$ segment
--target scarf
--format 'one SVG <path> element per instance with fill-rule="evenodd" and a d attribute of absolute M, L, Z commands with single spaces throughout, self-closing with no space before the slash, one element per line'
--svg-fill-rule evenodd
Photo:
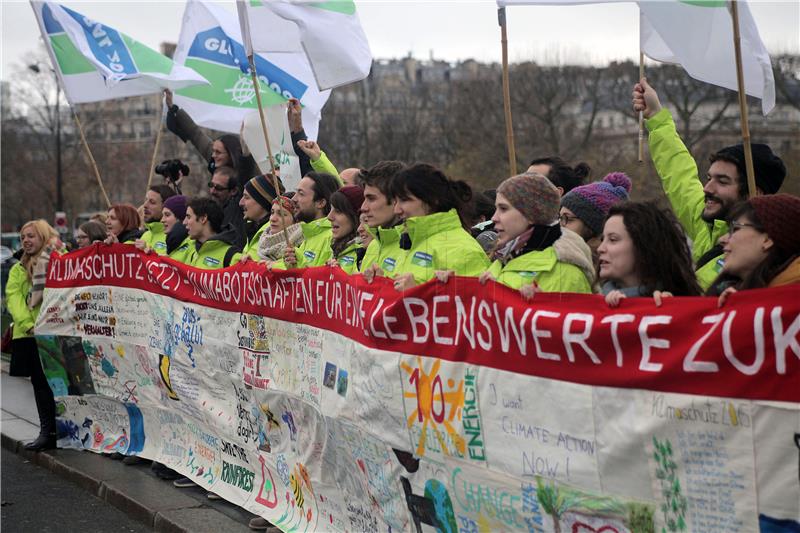
<path fill-rule="evenodd" d="M 531 251 L 540 251 L 552 246 L 561 235 L 561 225 L 557 223 L 553 225 L 533 225 L 527 230 L 510 241 L 500 248 L 495 251 L 492 255 L 492 260 L 498 260 L 504 265 L 514 258 Z"/>
<path fill-rule="evenodd" d="M 258 255 L 263 260 L 276 261 L 282 259 L 286 247 L 286 243 L 283 230 L 273 234 L 266 231 L 260 237 L 258 245 Z M 291 246 L 295 248 L 303 242 L 304 238 L 300 223 L 296 223 L 286 228 Z"/>

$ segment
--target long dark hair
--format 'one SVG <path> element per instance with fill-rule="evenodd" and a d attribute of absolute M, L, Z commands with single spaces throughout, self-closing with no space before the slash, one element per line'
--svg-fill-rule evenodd
<path fill-rule="evenodd" d="M 347 244 L 355 238 L 357 234 L 357 229 L 359 225 L 359 215 L 354 209 L 352 205 L 343 192 L 337 191 L 330 196 L 330 206 L 341 212 L 347 216 L 352 225 L 352 231 L 340 239 L 332 240 L 331 247 L 333 252 L 334 258 L 338 258 L 339 254 L 346 248 Z"/>
<path fill-rule="evenodd" d="M 452 209 L 456 209 L 462 224 L 466 228 L 472 218 L 470 211 L 470 201 L 472 197 L 472 188 L 464 181 L 450 179 L 439 169 L 429 164 L 421 163 L 416 163 L 397 173 L 392 180 L 390 186 L 390 193 L 393 198 L 407 199 L 412 195 L 422 201 L 430 207 L 432 213 L 446 212 Z"/>
<path fill-rule="evenodd" d="M 746 276 L 742 278 L 725 272 L 721 273 L 707 290 L 707 295 L 718 295 L 726 288 L 732 286 L 739 290 L 746 290 L 767 287 L 772 280 L 786 268 L 787 264 L 796 258 L 796 254 L 781 250 L 778 246 L 772 246 L 768 251 L 766 257 Z M 729 225 L 737 219 L 744 218 L 753 224 L 755 230 L 764 233 L 765 230 L 752 205 L 747 200 L 734 205 L 729 214 L 728 221 Z"/>
<path fill-rule="evenodd" d="M 654 202 L 626 202 L 613 206 L 608 213 L 608 218 L 617 215 L 621 216 L 625 227 L 633 242 L 635 263 L 645 294 L 650 295 L 656 290 L 667 291 L 676 296 L 696 296 L 701 294 L 701 289 L 697 282 L 692 263 L 690 250 L 684 233 L 672 212 L 662 209 Z"/>

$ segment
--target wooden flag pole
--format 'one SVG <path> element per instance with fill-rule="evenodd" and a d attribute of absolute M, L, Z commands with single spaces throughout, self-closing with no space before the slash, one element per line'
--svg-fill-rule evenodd
<path fill-rule="evenodd" d="M 730 8 L 733 24 L 733 33 L 736 65 L 741 127 L 749 197 L 751 198 L 757 196 L 753 160 L 751 147 L 747 105 L 742 63 L 741 54 L 739 22 L 737 0 L 731 0 Z"/>
<path fill-rule="evenodd" d="M 270 166 L 270 170 L 269 175 L 271 176 L 273 185 L 277 196 L 281 194 L 277 177 L 275 174 L 275 166 L 274 157 L 271 148 L 260 94 L 260 90 L 255 63 L 253 54 L 248 57 L 249 60 L 253 83 L 253 87 L 255 92 L 262 130 L 265 140 Z M 291 246 L 289 241 L 288 232 L 284 225 L 283 233 L 287 247 Z"/>
<path fill-rule="evenodd" d="M 162 103 L 162 114 L 159 121 L 158 125 L 158 129 L 156 137 L 155 145 L 152 156 L 149 170 L 149 174 L 147 184 L 146 191 L 150 189 L 155 172 L 155 164 L 160 145 L 162 135 L 164 127 L 163 112 L 163 101 Z"/>
<path fill-rule="evenodd" d="M 644 159 L 644 124 L 643 111 L 640 111 L 638 119 L 639 123 L 638 140 L 638 162 L 642 163 Z M 639 80 L 641 81 L 644 77 L 644 55 L 641 49 L 641 43 L 640 43 L 639 66 Z"/>
<path fill-rule="evenodd" d="M 74 119 L 78 128 L 82 143 L 90 160 L 91 165 L 95 174 L 97 181 L 107 205 L 110 209 L 111 203 L 103 184 L 98 167 L 88 144 L 86 140 L 82 125 L 77 112 L 72 105 L 70 107 L 72 111 Z"/>
<path fill-rule="evenodd" d="M 513 176 L 517 174 L 516 156 L 515 151 L 510 96 L 510 90 L 508 60 L 507 31 L 505 9 L 504 7 L 498 8 L 498 20 L 501 30 L 502 66 L 502 84 L 507 144 L 510 175 Z"/>

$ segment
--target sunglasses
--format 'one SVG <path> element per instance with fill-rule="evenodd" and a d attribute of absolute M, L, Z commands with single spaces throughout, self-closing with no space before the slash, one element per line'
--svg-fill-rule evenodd
<path fill-rule="evenodd" d="M 216 184 L 212 182 L 208 182 L 208 188 L 211 189 L 218 191 L 225 191 L 230 190 L 233 188 L 231 187 L 225 187 L 218 184 Z"/>

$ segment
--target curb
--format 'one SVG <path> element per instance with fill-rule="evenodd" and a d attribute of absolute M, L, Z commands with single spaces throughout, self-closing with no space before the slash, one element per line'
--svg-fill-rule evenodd
<path fill-rule="evenodd" d="M 74 483 L 105 502 L 160 533 L 216 532 L 223 531 L 235 533 L 251 531 L 246 524 L 232 518 L 205 503 L 199 498 L 188 495 L 186 491 L 199 489 L 178 489 L 145 471 L 145 467 L 126 466 L 117 461 L 91 453 L 75 450 L 58 449 L 35 453 L 24 449 L 24 442 L 2 432 L 0 443 L 3 449 L 21 456 L 32 463 L 44 468 L 65 479 Z"/>

